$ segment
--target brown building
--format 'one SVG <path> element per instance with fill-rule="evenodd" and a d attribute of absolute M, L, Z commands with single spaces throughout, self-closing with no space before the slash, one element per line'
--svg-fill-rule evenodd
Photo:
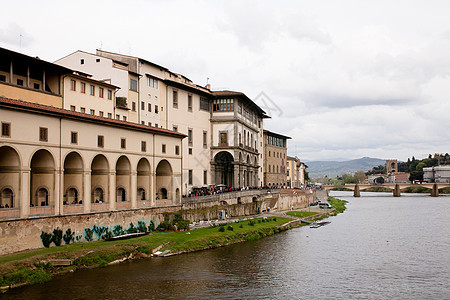
<path fill-rule="evenodd" d="M 286 167 L 287 157 L 287 139 L 291 139 L 290 137 L 279 134 L 266 130 L 264 130 L 264 185 L 270 187 L 274 186 L 283 187 L 287 186 L 287 171 Z"/>

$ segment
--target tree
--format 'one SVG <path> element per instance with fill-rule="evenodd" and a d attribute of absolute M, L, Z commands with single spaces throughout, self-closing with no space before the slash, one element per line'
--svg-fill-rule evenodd
<path fill-rule="evenodd" d="M 354 177 L 357 183 L 363 183 L 365 181 L 366 177 L 365 172 L 364 173 L 361 169 L 360 171 L 355 172 Z"/>

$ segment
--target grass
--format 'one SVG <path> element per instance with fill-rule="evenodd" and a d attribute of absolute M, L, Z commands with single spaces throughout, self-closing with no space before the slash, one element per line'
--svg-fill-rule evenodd
<path fill-rule="evenodd" d="M 290 211 L 285 214 L 290 215 L 296 217 L 302 218 L 307 217 L 318 214 L 318 212 L 299 211 Z"/>
<path fill-rule="evenodd" d="M 242 221 L 228 224 L 234 228 L 219 232 L 219 226 L 198 229 L 190 231 L 170 232 L 152 232 L 148 235 L 127 240 L 111 241 L 97 241 L 85 243 L 79 243 L 28 251 L 0 257 L 0 286 L 6 286 L 20 284 L 32 284 L 44 282 L 50 280 L 55 273 L 63 273 L 75 269 L 79 269 L 105 266 L 114 261 L 132 255 L 140 257 L 152 254 L 153 249 L 161 246 L 160 251 L 168 250 L 172 253 L 180 253 L 201 250 L 244 241 L 257 239 L 288 229 L 280 227 L 291 219 L 279 217 L 275 218 L 271 217 L 267 219 L 260 218 L 254 220 L 253 225 L 248 221 Z M 48 264 L 42 264 L 40 261 L 59 258 L 73 259 L 73 265 L 68 267 L 54 267 Z"/>
<path fill-rule="evenodd" d="M 334 209 L 339 213 L 345 212 L 346 206 L 345 206 L 348 201 L 339 199 L 333 197 L 329 197 L 330 200 L 329 201 Z"/>

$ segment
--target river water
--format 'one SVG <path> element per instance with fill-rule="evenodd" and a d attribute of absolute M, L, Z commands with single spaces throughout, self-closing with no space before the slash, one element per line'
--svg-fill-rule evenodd
<path fill-rule="evenodd" d="M 434 198 L 424 195 L 403 195 L 399 198 L 393 198 L 390 194 L 376 193 L 361 193 L 363 197 L 355 198 L 348 192 L 331 192 L 331 195 L 350 201 L 344 213 L 328 219 L 331 224 L 315 229 L 307 227 L 298 228 L 260 240 L 212 250 L 165 258 L 153 258 L 95 270 L 84 270 L 66 275 L 44 284 L 17 289 L 4 297 L 18 299 L 209 299 L 410 299 L 450 299 L 450 196 Z"/>

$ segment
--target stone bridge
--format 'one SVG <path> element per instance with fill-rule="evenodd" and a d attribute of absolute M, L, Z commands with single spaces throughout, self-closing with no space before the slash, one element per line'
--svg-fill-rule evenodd
<path fill-rule="evenodd" d="M 401 191 L 403 191 L 407 188 L 412 187 L 424 187 L 430 189 L 430 193 L 432 197 L 439 197 L 439 189 L 450 187 L 450 183 L 425 183 L 421 184 L 401 183 L 385 183 L 383 184 L 356 184 L 334 185 L 324 185 L 323 189 L 327 190 L 331 190 L 337 188 L 345 188 L 354 191 L 354 197 L 360 197 L 360 192 L 367 190 L 371 188 L 375 188 L 380 187 L 392 190 L 394 197 L 401 197 Z"/>

